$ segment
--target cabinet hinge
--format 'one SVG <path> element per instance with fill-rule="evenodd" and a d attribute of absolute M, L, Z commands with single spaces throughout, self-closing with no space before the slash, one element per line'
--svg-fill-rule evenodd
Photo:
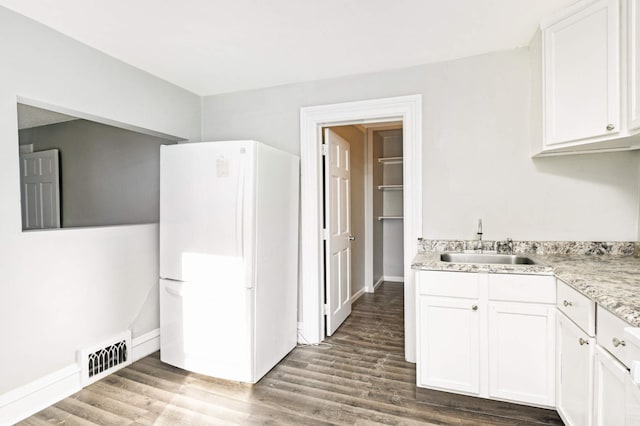
<path fill-rule="evenodd" d="M 329 306 L 328 304 L 324 304 L 323 307 L 323 315 L 328 315 L 329 311 Z"/>
<path fill-rule="evenodd" d="M 328 145 L 326 144 L 322 144 L 322 154 L 323 156 L 327 156 L 328 154 Z"/>
<path fill-rule="evenodd" d="M 322 229 L 322 239 L 324 240 L 328 240 L 328 238 L 329 234 L 327 229 L 325 228 L 326 229 Z"/>

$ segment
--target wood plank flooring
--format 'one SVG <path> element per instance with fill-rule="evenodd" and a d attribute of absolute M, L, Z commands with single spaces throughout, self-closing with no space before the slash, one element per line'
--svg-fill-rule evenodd
<path fill-rule="evenodd" d="M 562 424 L 555 411 L 541 409 L 415 388 L 415 365 L 404 361 L 403 288 L 401 284 L 385 283 L 373 294 L 365 294 L 354 304 L 352 314 L 336 333 L 322 345 L 297 347 L 256 385 L 248 385 L 216 379 L 184 371 L 161 362 L 157 352 L 115 373 L 23 421 L 20 425 L 323 425 L 331 424 L 346 425 L 489 425 Z"/>

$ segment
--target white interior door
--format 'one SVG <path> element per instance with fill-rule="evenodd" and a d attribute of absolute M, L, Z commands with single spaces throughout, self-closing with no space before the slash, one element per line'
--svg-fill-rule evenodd
<path fill-rule="evenodd" d="M 324 129 L 324 139 L 327 151 L 325 157 L 325 225 L 327 233 L 325 257 L 326 297 L 326 333 L 329 337 L 351 313 L 351 252 L 350 241 L 354 238 L 351 234 L 350 205 L 351 193 L 350 170 L 350 147 L 348 142 L 329 129 Z"/>
<path fill-rule="evenodd" d="M 20 155 L 20 172 L 21 194 L 22 224 L 24 229 L 60 228 L 59 171 L 59 157 L 57 149 L 47 150 Z"/>

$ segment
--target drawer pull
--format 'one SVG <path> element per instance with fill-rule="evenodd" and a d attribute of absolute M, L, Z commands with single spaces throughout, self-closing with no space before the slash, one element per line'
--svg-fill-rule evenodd
<path fill-rule="evenodd" d="M 477 311 L 478 310 L 478 306 L 476 305 L 472 305 L 471 309 L 474 311 Z"/>
<path fill-rule="evenodd" d="M 586 344 L 588 345 L 589 343 L 589 341 L 582 338 L 579 338 L 579 344 L 582 346 Z"/>
<path fill-rule="evenodd" d="M 614 337 L 612 340 L 613 346 L 617 348 L 617 347 L 622 346 L 626 346 L 626 342 L 623 340 L 619 340 L 618 338 Z"/>
<path fill-rule="evenodd" d="M 566 307 L 572 306 L 572 302 L 565 300 L 564 299 L 563 304 Z"/>

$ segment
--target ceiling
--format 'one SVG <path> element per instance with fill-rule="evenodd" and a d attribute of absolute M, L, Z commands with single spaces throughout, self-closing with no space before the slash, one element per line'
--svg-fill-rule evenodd
<path fill-rule="evenodd" d="M 27 16 L 101 51 L 199 95 L 207 95 L 426 64 L 527 45 L 535 30 L 538 21 L 577 0 L 224 0 L 91 0 L 0 0 L 1 5 Z"/>

